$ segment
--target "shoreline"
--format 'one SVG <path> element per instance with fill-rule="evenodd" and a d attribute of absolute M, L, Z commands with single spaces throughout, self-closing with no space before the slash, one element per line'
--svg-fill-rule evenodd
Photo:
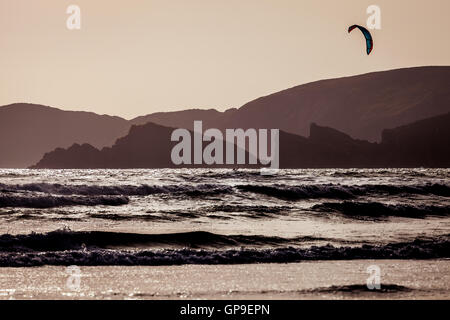
<path fill-rule="evenodd" d="M 111 299 L 115 300 L 132 299 L 162 299 L 167 300 L 182 299 L 259 299 L 263 300 L 276 299 L 435 299 L 450 299 L 450 259 L 438 259 L 436 260 L 355 260 L 309 261 L 297 263 L 288 263 L 221 265 L 143 266 L 103 266 L 79 267 L 79 273 L 69 270 L 64 266 L 51 266 L 16 268 L 0 268 L 0 299 Z M 367 268 L 374 265 L 380 268 L 381 290 L 369 290 L 366 285 L 369 274 Z"/>

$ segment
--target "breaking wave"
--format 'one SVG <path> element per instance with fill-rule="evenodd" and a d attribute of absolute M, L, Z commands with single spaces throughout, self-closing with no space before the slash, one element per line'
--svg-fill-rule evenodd
<path fill-rule="evenodd" d="M 450 215 L 450 206 L 432 206 L 416 204 L 418 205 L 396 204 L 385 204 L 377 202 L 366 202 L 344 201 L 345 202 L 328 203 L 324 203 L 313 206 L 312 209 L 317 211 L 330 213 L 331 212 L 335 213 L 335 212 L 355 218 L 360 218 L 371 217 L 375 218 L 380 217 L 387 217 L 394 216 L 399 217 L 422 218 L 429 216 L 446 216 Z"/>
<path fill-rule="evenodd" d="M 0 184 L 0 192 L 19 192 L 23 191 L 36 192 L 61 195 L 113 195 L 136 196 L 145 196 L 155 194 L 176 193 L 180 193 L 195 197 L 195 196 L 220 194 L 232 192 L 230 186 L 218 185 L 212 185 L 206 184 L 193 186 L 191 185 L 69 185 L 42 183 L 32 183 L 30 184 L 14 185 Z"/>
<path fill-rule="evenodd" d="M 0 252 L 15 251 L 52 251 L 75 250 L 89 248 L 110 248 L 137 247 L 144 248 L 153 247 L 204 248 L 216 248 L 250 246 L 254 247 L 269 246 L 293 245 L 300 244 L 310 241 L 326 240 L 331 241 L 331 239 L 327 239 L 307 236 L 303 237 L 289 238 L 284 238 L 272 236 L 250 235 L 224 235 L 201 231 L 180 233 L 158 234 L 147 234 L 93 231 L 79 231 L 77 232 L 63 229 L 41 234 L 36 233 L 13 235 L 5 234 L 0 236 Z"/>
<path fill-rule="evenodd" d="M 32 195 L 28 194 L 24 195 L 20 194 L 0 194 L 0 208 L 7 207 L 39 208 L 50 208 L 68 206 L 96 206 L 100 205 L 113 206 L 123 205 L 129 203 L 129 198 L 124 196 L 63 196 L 41 195 Z"/>
<path fill-rule="evenodd" d="M 363 259 L 427 259 L 450 258 L 450 240 L 448 236 L 441 239 L 425 240 L 417 239 L 412 242 L 402 243 L 394 243 L 383 245 L 363 245 L 359 247 L 336 247 L 331 245 L 319 246 L 313 246 L 309 248 L 287 247 L 268 249 L 251 249 L 209 250 L 181 249 L 147 250 L 120 250 L 94 249 L 36 252 L 0 252 L 0 267 L 27 267 L 45 265 L 68 265 L 89 266 L 112 265 L 147 265 L 151 266 L 160 265 L 207 264 L 239 264 L 262 263 L 289 263 L 310 260 L 340 260 Z"/>
<path fill-rule="evenodd" d="M 294 200 L 298 199 L 319 198 L 351 199 L 360 196 L 371 194 L 385 194 L 389 195 L 406 194 L 428 194 L 442 196 L 450 196 L 450 186 L 443 184 L 401 185 L 373 185 L 369 184 L 363 185 L 352 185 L 330 184 L 306 185 L 293 186 L 287 185 L 262 185 L 250 184 L 233 186 L 218 184 L 180 185 L 69 185 L 42 183 L 33 183 L 20 185 L 0 184 L 0 192 L 6 193 L 27 191 L 32 192 L 37 192 L 60 195 L 84 195 L 89 196 L 112 195 L 135 196 L 143 196 L 155 194 L 181 194 L 193 197 L 207 195 L 215 195 L 231 193 L 237 191 L 254 193 L 283 199 Z"/>
<path fill-rule="evenodd" d="M 324 184 L 322 185 L 306 185 L 298 186 L 276 185 L 239 185 L 238 189 L 245 192 L 251 192 L 288 200 L 295 200 L 317 198 L 348 199 L 370 194 L 385 194 L 389 195 L 408 194 L 429 194 L 441 196 L 450 196 L 450 186 L 442 184 L 405 185 L 359 185 L 361 186 L 353 185 Z"/>

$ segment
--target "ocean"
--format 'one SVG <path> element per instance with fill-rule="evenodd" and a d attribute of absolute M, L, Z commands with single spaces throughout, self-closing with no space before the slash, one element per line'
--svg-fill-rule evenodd
<path fill-rule="evenodd" d="M 0 298 L 80 298 L 84 299 L 221 298 L 438 298 L 450 299 L 450 169 L 311 169 L 281 170 L 273 176 L 261 175 L 259 170 L 205 169 L 105 170 L 48 170 L 0 169 Z M 370 290 L 367 286 L 371 265 L 379 269 L 380 289 Z M 79 284 L 75 289 L 67 285 L 67 280 L 73 275 L 67 266 L 76 267 Z"/>

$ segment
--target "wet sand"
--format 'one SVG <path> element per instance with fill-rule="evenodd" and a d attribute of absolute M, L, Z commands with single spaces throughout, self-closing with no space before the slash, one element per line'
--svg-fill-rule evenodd
<path fill-rule="evenodd" d="M 28 268 L 0 268 L 0 299 L 450 299 L 450 259 L 439 260 L 362 260 L 340 261 L 311 261 L 299 263 L 281 264 L 211 265 L 153 266 L 121 266 L 79 267 L 80 275 L 75 272 L 71 277 L 65 266 L 48 266 Z M 366 285 L 368 276 L 367 267 L 377 265 L 381 271 L 381 290 L 369 290 Z"/>

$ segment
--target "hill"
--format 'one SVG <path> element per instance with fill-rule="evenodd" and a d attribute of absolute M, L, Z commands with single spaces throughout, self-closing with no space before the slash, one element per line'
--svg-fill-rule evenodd
<path fill-rule="evenodd" d="M 336 129 L 354 138 L 376 142 L 381 141 L 382 131 L 450 112 L 450 67 L 417 67 L 377 72 L 348 77 L 318 81 L 290 88 L 252 101 L 237 109 L 231 109 L 221 113 L 214 110 L 187 110 L 180 112 L 172 112 L 152 114 L 132 120 L 141 124 L 147 121 L 171 127 L 189 127 L 194 120 L 203 120 L 204 127 L 227 128 L 275 128 L 301 136 L 308 136 L 311 123 Z"/>
<path fill-rule="evenodd" d="M 42 105 L 19 103 L 0 107 L 0 168 L 22 168 L 30 166 L 40 160 L 45 153 L 58 147 L 66 148 L 75 143 L 87 143 L 99 148 L 113 144 L 115 140 L 128 132 L 130 125 L 128 121 L 122 118 L 88 112 L 66 111 Z"/>

